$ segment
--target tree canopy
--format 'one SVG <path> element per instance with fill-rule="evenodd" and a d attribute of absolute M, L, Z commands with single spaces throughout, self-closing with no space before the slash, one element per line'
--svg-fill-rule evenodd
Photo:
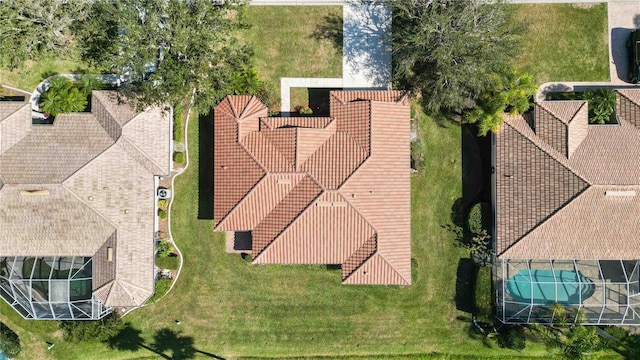
<path fill-rule="evenodd" d="M 3 1 L 0 7 L 0 61 L 0 67 L 10 68 L 12 69 L 20 66 L 27 60 L 34 60 L 41 56 L 47 56 L 53 54 L 58 54 L 69 48 L 71 41 L 71 32 L 70 28 L 75 21 L 83 22 L 86 17 L 85 7 L 89 0 L 31 0 L 29 1 Z"/>
<path fill-rule="evenodd" d="M 421 93 L 424 107 L 432 112 L 442 109 L 463 109 L 470 99 L 475 99 L 495 86 L 495 76 L 511 69 L 510 61 L 517 49 L 517 29 L 511 21 L 505 3 L 501 1 L 496 2 L 476 0 L 398 0 L 390 2 L 393 11 L 392 26 L 392 41 L 394 80 L 404 86 Z"/>
<path fill-rule="evenodd" d="M 134 100 L 139 107 L 164 104 L 177 104 L 194 91 L 196 108 L 203 111 L 208 109 L 225 95 L 234 91 L 229 89 L 234 74 L 243 69 L 250 63 L 251 53 L 247 48 L 238 44 L 234 37 L 236 30 L 242 26 L 242 15 L 243 3 L 234 1 L 214 2 L 210 0 L 124 0 L 116 2 L 105 0 L 99 0 L 91 6 L 89 19 L 75 27 L 84 59 L 91 62 L 103 71 L 116 73 L 129 79 L 123 84 L 123 92 Z"/>

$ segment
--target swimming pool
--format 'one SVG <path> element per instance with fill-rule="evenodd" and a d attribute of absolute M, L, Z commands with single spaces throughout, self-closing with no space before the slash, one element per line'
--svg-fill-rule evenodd
<path fill-rule="evenodd" d="M 505 290 L 515 301 L 521 303 L 547 305 L 557 302 L 563 305 L 572 305 L 579 304 L 586 299 L 592 296 L 595 290 L 593 282 L 578 271 L 556 270 L 519 270 L 515 275 L 507 280 L 505 284 Z"/>

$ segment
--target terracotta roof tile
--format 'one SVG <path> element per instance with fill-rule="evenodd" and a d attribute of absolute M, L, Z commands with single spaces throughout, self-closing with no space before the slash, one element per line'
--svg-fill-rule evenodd
<path fill-rule="evenodd" d="M 307 176 L 298 182 L 298 183 L 255 228 L 253 231 L 253 237 L 252 250 L 254 257 L 258 257 L 262 251 L 276 239 L 323 191 L 311 177 Z"/>
<path fill-rule="evenodd" d="M 329 191 L 322 194 L 283 231 L 260 255 L 255 258 L 255 263 L 288 263 L 311 264 L 342 264 L 363 246 L 371 237 L 375 237 L 375 231 L 367 221 L 354 209 L 340 193 L 333 191 Z"/>
<path fill-rule="evenodd" d="M 410 243 L 409 102 L 406 93 L 395 91 L 331 92 L 331 118 L 260 118 L 258 127 L 252 118 L 247 126 L 236 118 L 249 97 L 227 97 L 215 110 L 214 222 L 217 230 L 253 230 L 253 254 L 255 263 L 343 263 L 345 283 L 411 284 Z M 251 172 L 254 166 L 266 170 L 268 175 L 262 180 L 254 177 L 249 182 L 240 178 Z M 381 268 L 374 276 L 362 276 L 365 262 Z M 234 174 L 218 165 L 221 158 L 239 169 Z M 301 180 L 291 179 L 292 173 L 303 176 Z M 240 191 L 234 188 L 241 181 Z M 230 191 L 236 200 L 230 201 Z M 277 178 L 283 178 L 284 183 L 279 183 Z"/>

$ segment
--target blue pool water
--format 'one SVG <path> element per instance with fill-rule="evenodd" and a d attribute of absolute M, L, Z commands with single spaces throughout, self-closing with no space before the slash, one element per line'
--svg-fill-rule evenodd
<path fill-rule="evenodd" d="M 593 295 L 595 288 L 591 280 L 582 275 L 580 272 L 561 270 L 521 270 L 512 277 L 507 280 L 505 286 L 507 293 L 517 302 L 549 305 L 555 302 L 565 305 L 580 304 L 580 298 L 583 301 Z"/>

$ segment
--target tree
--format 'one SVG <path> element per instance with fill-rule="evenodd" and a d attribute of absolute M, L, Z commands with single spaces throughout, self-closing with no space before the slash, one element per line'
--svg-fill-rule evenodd
<path fill-rule="evenodd" d="M 61 76 L 53 76 L 50 80 L 48 89 L 41 95 L 39 105 L 40 109 L 44 112 L 54 116 L 64 113 L 76 112 L 80 112 L 84 110 L 87 104 L 87 96 L 68 78 Z"/>
<path fill-rule="evenodd" d="M 430 111 L 437 111 L 441 109 L 463 109 L 470 98 L 474 100 L 494 86 L 495 74 L 501 74 L 510 68 L 510 60 L 517 50 L 516 34 L 518 29 L 511 21 L 505 3 L 501 1 L 496 2 L 476 0 L 398 0 L 390 2 L 393 11 L 392 24 L 392 47 L 394 63 L 394 80 L 413 90 L 421 92 L 424 108 Z"/>
<path fill-rule="evenodd" d="M 568 324 L 568 315 L 572 315 L 563 306 L 558 303 L 554 303 L 552 308 L 554 317 L 554 324 L 549 326 L 545 326 L 538 324 L 532 324 L 531 327 L 535 335 L 543 341 L 552 355 L 567 359 L 581 359 L 598 356 L 596 355 L 608 345 L 606 341 L 597 334 L 595 327 L 589 327 L 582 325 L 585 321 L 584 311 L 580 310 L 575 314 L 576 320 L 574 324 Z"/>
<path fill-rule="evenodd" d="M 476 107 L 465 113 L 464 121 L 468 123 L 478 123 L 479 135 L 484 136 L 490 131 L 494 133 L 498 131 L 504 120 L 502 115 L 506 112 L 513 114 L 521 114 L 528 110 L 531 106 L 531 100 L 537 89 L 537 85 L 532 75 L 526 73 L 522 73 L 512 70 L 501 76 L 495 76 L 495 88 L 482 94 L 476 101 Z"/>
<path fill-rule="evenodd" d="M 74 21 L 83 21 L 86 16 L 85 6 L 90 0 L 33 0 L 31 1 L 2 1 L 0 8 L 0 60 L 0 66 L 12 69 L 20 66 L 27 60 L 34 60 L 42 56 L 49 56 L 53 54 L 60 54 L 71 46 L 70 28 Z"/>
<path fill-rule="evenodd" d="M 100 0 L 93 6 L 90 18 L 83 24 L 79 24 L 76 28 L 83 56 L 108 72 L 113 72 L 128 78 L 123 87 L 123 93 L 140 108 L 151 105 L 178 104 L 195 91 L 196 110 L 205 111 L 227 94 L 234 92 L 230 88 L 233 74 L 245 70 L 251 59 L 251 54 L 247 47 L 238 44 L 234 37 L 236 30 L 242 27 L 242 17 L 243 3 L 236 1 L 215 2 L 210 0 L 125 0 L 119 1 Z"/>

